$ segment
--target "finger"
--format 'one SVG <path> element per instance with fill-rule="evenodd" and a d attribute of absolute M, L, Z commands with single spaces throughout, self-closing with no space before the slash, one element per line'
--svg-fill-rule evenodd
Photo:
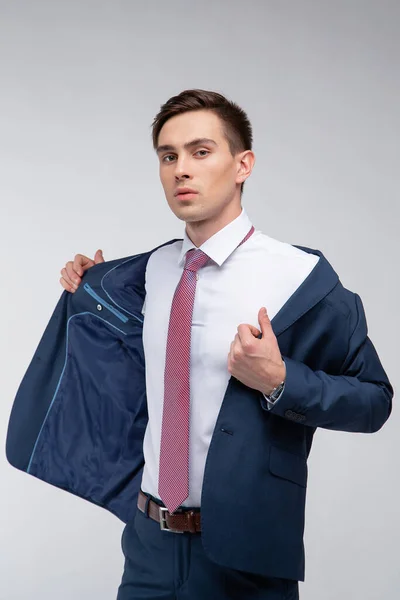
<path fill-rule="evenodd" d="M 241 340 L 239 334 L 237 333 L 232 344 L 231 352 L 232 356 L 233 357 L 237 356 L 243 352 L 243 348 Z"/>
<path fill-rule="evenodd" d="M 71 287 L 75 290 L 78 286 L 79 285 L 75 283 L 71 277 L 67 269 L 65 267 L 61 269 L 61 274 L 63 279 L 67 285 Z"/>
<path fill-rule="evenodd" d="M 261 332 L 256 328 L 251 325 L 247 324 L 242 324 L 238 326 L 238 333 L 236 334 L 242 346 L 246 346 L 251 344 L 254 342 L 254 338 Z"/>
<path fill-rule="evenodd" d="M 100 262 L 105 262 L 102 251 L 101 249 L 100 249 L 96 251 L 94 259 L 94 263 L 97 264 L 102 263 Z"/>
<path fill-rule="evenodd" d="M 74 259 L 73 264 L 73 268 L 76 273 L 80 276 L 82 276 L 85 271 L 94 265 L 94 261 L 89 258 L 86 256 L 81 254 L 77 254 Z"/>
<path fill-rule="evenodd" d="M 76 284 L 75 287 L 78 287 L 81 282 L 81 278 L 80 277 L 76 272 L 73 267 L 73 263 L 74 262 L 70 261 L 66 264 L 65 271 L 66 269 L 66 277 L 63 272 L 61 273 L 68 283 L 68 279 L 70 284 Z"/>
<path fill-rule="evenodd" d="M 260 335 L 261 331 L 256 327 L 250 324 L 248 324 L 248 326 L 250 329 L 251 333 L 254 337 L 258 337 Z"/>
<path fill-rule="evenodd" d="M 227 357 L 227 367 L 230 372 L 231 367 L 231 363 L 232 351 L 234 342 L 231 342 L 230 346 L 230 350 Z"/>
<path fill-rule="evenodd" d="M 69 284 L 67 282 L 62 276 L 59 280 L 63 288 L 67 291 L 73 293 L 75 292 L 75 288 L 73 287 Z"/>

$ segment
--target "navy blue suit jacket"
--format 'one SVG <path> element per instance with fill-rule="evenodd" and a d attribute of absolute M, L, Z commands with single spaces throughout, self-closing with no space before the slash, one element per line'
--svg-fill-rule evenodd
<path fill-rule="evenodd" d="M 367 324 L 360 296 L 343 287 L 335 271 L 320 251 L 298 246 L 304 251 L 321 256 L 314 269 L 271 321 L 287 370 L 284 393 L 272 409 L 268 409 L 262 393 L 246 386 L 232 376 L 229 381 L 213 434 L 206 462 L 201 501 L 202 539 L 205 551 L 211 560 L 228 567 L 258 574 L 304 581 L 304 547 L 303 540 L 307 478 L 307 460 L 316 428 L 369 433 L 379 430 L 388 418 L 392 407 L 393 390 L 367 332 Z M 86 272 L 75 294 L 63 292 L 17 392 L 9 422 L 6 446 L 7 458 L 13 466 L 108 510 L 126 523 L 135 516 L 143 466 L 143 438 L 148 418 L 145 383 L 145 365 L 142 337 L 145 272 L 147 262 L 154 249 L 149 252 L 96 265 Z"/>

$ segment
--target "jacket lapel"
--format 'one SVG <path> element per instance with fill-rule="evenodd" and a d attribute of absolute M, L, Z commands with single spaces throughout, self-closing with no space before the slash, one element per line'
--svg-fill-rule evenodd
<path fill-rule="evenodd" d="M 310 254 L 318 255 L 320 259 L 307 277 L 271 320 L 271 325 L 277 338 L 281 334 L 326 296 L 335 286 L 340 281 L 337 274 L 321 252 L 315 249 L 299 246 L 294 246 Z"/>

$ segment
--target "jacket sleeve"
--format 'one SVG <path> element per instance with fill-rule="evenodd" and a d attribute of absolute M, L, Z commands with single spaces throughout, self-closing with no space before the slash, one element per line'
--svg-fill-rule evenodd
<path fill-rule="evenodd" d="M 286 366 L 286 377 L 284 390 L 278 401 L 268 411 L 308 426 L 352 432 L 372 433 L 378 431 L 389 417 L 392 409 L 393 388 L 390 383 L 373 344 L 367 334 L 367 323 L 361 299 L 358 294 L 354 294 L 355 308 L 353 319 L 355 323 L 350 336 L 347 354 L 344 360 L 339 374 L 332 375 L 320 370 L 314 371 L 302 362 L 283 356 Z M 263 409 L 268 410 L 266 401 L 262 400 Z"/>

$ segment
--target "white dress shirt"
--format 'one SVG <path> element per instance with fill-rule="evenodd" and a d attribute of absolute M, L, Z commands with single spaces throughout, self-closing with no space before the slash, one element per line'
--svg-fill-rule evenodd
<path fill-rule="evenodd" d="M 319 260 L 318 256 L 307 253 L 289 244 L 270 237 L 256 229 L 247 241 L 237 247 L 253 225 L 243 207 L 238 217 L 199 246 L 213 260 L 199 270 L 194 301 L 191 334 L 190 390 L 189 495 L 182 506 L 199 507 L 206 457 L 217 418 L 231 374 L 227 367 L 230 346 L 241 323 L 249 323 L 261 330 L 258 320 L 258 311 L 264 305 L 271 320 L 309 274 Z M 149 418 L 145 434 L 143 447 L 145 463 L 141 486 L 143 490 L 160 499 L 158 491 L 159 462 L 164 390 L 164 376 L 167 336 L 173 295 L 183 272 L 186 251 L 196 247 L 184 230 L 184 240 L 164 246 L 153 252 L 149 259 L 146 270 L 143 338 L 146 372 L 146 387 Z"/>

